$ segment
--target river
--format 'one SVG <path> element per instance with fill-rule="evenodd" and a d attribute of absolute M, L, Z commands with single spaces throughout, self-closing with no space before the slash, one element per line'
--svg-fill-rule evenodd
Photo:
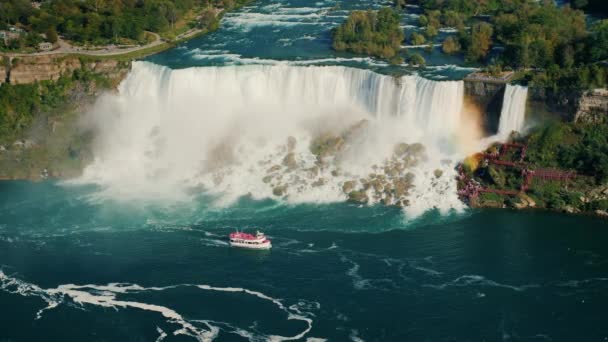
<path fill-rule="evenodd" d="M 85 121 L 96 130 L 95 160 L 78 179 L 61 182 L 0 181 L 0 340 L 15 341 L 176 341 L 180 340 L 219 341 L 606 341 L 605 309 L 608 301 L 608 226 L 603 219 L 537 211 L 485 210 L 468 209 L 455 196 L 454 168 L 480 132 L 462 123 L 462 77 L 472 70 L 455 57 L 444 58 L 437 50 L 426 56 L 431 67 L 425 70 L 389 65 L 380 60 L 331 52 L 328 30 L 344 19 L 348 9 L 365 7 L 363 1 L 344 2 L 338 10 L 333 2 L 261 1 L 227 15 L 218 31 L 136 64 L 117 94 L 103 96 Z M 347 202 L 343 184 L 369 175 L 397 182 L 411 176 L 414 180 L 404 197 L 410 203 L 404 208 L 383 205 L 393 185 L 384 183 L 368 205 Z M 270 251 L 249 251 L 228 247 L 227 235 L 236 229 L 263 230 L 274 243 Z M 344 144 L 321 165 L 309 148 L 317 134 L 343 130 Z M 395 145 L 423 146 L 425 155 L 399 172 L 381 165 L 392 158 Z M 417 8 L 409 7 L 402 26 L 414 30 Z M 408 74 L 396 79 L 385 74 Z M 521 116 L 509 119 L 521 125 Z"/>

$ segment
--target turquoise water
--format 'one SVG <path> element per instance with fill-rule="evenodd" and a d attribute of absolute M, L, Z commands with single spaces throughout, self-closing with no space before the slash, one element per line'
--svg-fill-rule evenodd
<path fill-rule="evenodd" d="M 406 65 L 390 66 L 386 61 L 347 53 L 338 53 L 331 50 L 331 35 L 330 30 L 344 21 L 350 10 L 371 8 L 376 9 L 388 4 L 383 1 L 364 0 L 342 1 L 337 8 L 335 1 L 281 0 L 283 1 L 260 0 L 233 13 L 226 14 L 218 31 L 190 41 L 173 50 L 147 58 L 149 61 L 175 68 L 181 68 L 195 66 L 211 66 L 288 63 L 294 65 L 340 65 L 370 69 L 382 73 L 414 73 L 435 79 L 460 79 L 475 69 L 469 66 L 463 66 L 464 62 L 462 56 L 448 56 L 441 53 L 440 43 L 449 35 L 455 33 L 449 30 L 442 30 L 432 43 L 434 47 L 429 53 L 425 47 L 411 47 L 408 40 L 403 44 L 408 53 L 420 53 L 426 60 L 429 67 L 425 69 L 411 68 Z M 420 9 L 415 6 L 409 6 L 401 12 L 403 26 L 407 38 L 413 32 L 419 32 L 418 21 Z"/>
<path fill-rule="evenodd" d="M 246 196 L 226 207 L 217 206 L 214 198 L 201 194 L 180 203 L 152 197 L 146 200 L 103 199 L 99 187 L 45 182 L 0 182 L 0 341 L 175 341 L 182 340 L 255 341 L 278 340 L 340 341 L 608 341 L 605 308 L 608 303 L 608 223 L 596 218 L 534 211 L 472 210 L 444 215 L 432 210 L 415 219 L 407 219 L 398 207 L 362 206 L 347 203 L 291 205 L 270 200 L 255 200 Z M 379 60 L 330 51 L 329 30 L 343 19 L 349 9 L 381 6 L 381 2 L 343 1 L 340 10 L 332 10 L 334 3 L 297 0 L 274 2 L 264 0 L 228 16 L 218 31 L 147 60 L 174 68 L 253 64 L 342 65 L 364 68 L 384 73 L 417 73 L 435 79 L 460 78 L 471 70 L 457 57 L 446 57 L 435 51 L 425 56 L 432 66 L 425 70 L 391 66 Z M 236 229 L 263 229 L 275 244 L 271 251 L 251 251 L 229 248 L 225 237 Z M 415 31 L 416 7 L 409 7 L 402 26 Z"/>
<path fill-rule="evenodd" d="M 186 323 L 220 341 L 267 340 L 272 336 L 318 338 L 333 340 L 440 341 L 600 341 L 608 338 L 604 309 L 608 302 L 608 226 L 600 219 L 536 212 L 476 211 L 445 217 L 430 213 L 415 222 L 404 222 L 400 210 L 382 207 L 360 207 L 348 204 L 288 206 L 271 201 L 243 200 L 229 208 L 212 208 L 204 197 L 185 204 L 94 202 L 95 187 L 65 186 L 52 183 L 1 182 L 0 186 L 0 301 L 3 309 L 0 338 L 13 341 L 154 340 L 166 334 L 165 341 L 194 339 L 184 334 L 173 335 Z M 242 227 L 262 227 L 275 243 L 271 251 L 259 252 L 228 248 L 225 237 L 229 232 Z M 178 314 L 184 322 L 162 316 L 168 310 Z"/>

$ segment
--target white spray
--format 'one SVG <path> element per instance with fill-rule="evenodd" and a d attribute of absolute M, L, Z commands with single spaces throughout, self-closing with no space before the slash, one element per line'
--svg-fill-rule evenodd
<path fill-rule="evenodd" d="M 286 199 L 293 202 L 313 201 L 317 202 L 340 201 L 345 199 L 341 184 L 348 178 L 368 174 L 374 164 L 380 164 L 390 156 L 396 144 L 420 142 L 426 146 L 428 160 L 413 171 L 416 175 L 415 189 L 411 196 L 411 212 L 419 213 L 433 207 L 445 210 L 462 207 L 456 196 L 456 186 L 453 176 L 454 161 L 461 157 L 456 138 L 459 132 L 464 88 L 462 82 L 437 82 L 414 76 L 391 77 L 364 70 L 342 67 L 298 67 L 289 65 L 191 68 L 175 70 L 145 62 L 135 62 L 131 73 L 121 85 L 118 93 L 103 96 L 87 118 L 88 124 L 96 130 L 94 149 L 95 160 L 85 171 L 80 181 L 98 183 L 104 190 L 100 195 L 123 199 L 156 197 L 164 199 L 186 198 L 193 193 L 203 191 L 220 194 L 228 202 L 248 193 L 255 198 L 277 197 L 263 180 L 268 168 L 281 162 L 285 154 L 285 144 L 288 136 L 296 138 L 295 155 L 300 171 L 315 166 L 315 157 L 309 149 L 311 139 L 328 131 L 341 131 L 363 119 L 369 120 L 369 129 L 341 162 L 342 175 L 320 175 L 328 180 L 320 185 L 298 184 L 301 175 L 294 171 L 285 177 L 298 186 L 290 186 Z M 445 176 L 439 181 L 432 175 L 435 169 L 443 169 Z"/>
<path fill-rule="evenodd" d="M 512 131 L 521 132 L 524 127 L 525 113 L 528 90 L 528 88 L 523 86 L 513 85 L 508 84 L 506 87 L 504 96 L 502 109 L 499 123 L 498 136 L 504 139 L 510 135 Z"/>

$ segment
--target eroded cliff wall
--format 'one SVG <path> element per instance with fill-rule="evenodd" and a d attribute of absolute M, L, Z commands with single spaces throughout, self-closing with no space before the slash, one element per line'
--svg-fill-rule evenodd
<path fill-rule="evenodd" d="M 0 65 L 0 85 L 6 82 L 8 77 L 8 69 L 4 64 Z"/>
<path fill-rule="evenodd" d="M 578 102 L 578 109 L 575 114 L 574 119 L 575 122 L 592 123 L 608 123 L 608 89 L 596 89 L 594 90 L 583 93 Z"/>
<path fill-rule="evenodd" d="M 497 132 L 502 108 L 505 89 L 507 82 L 483 79 L 475 77 L 468 77 L 464 79 L 465 91 L 465 99 L 466 103 L 474 105 L 483 117 L 484 127 L 487 132 Z"/>
<path fill-rule="evenodd" d="M 120 81 L 128 72 L 130 68 L 130 62 L 122 62 L 110 59 L 102 59 L 96 60 L 65 55 L 45 55 L 41 56 L 35 56 L 13 57 L 8 64 L 8 68 L 3 65 L 4 70 L 0 69 L 0 78 L 12 84 L 27 84 L 47 80 L 57 80 L 63 75 L 70 75 L 76 70 L 82 69 L 103 75 L 113 81 Z"/>

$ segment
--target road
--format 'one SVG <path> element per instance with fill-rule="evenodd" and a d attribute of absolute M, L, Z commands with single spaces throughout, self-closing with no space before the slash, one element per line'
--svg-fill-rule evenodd
<path fill-rule="evenodd" d="M 163 44 L 164 42 L 158 34 L 153 32 L 146 32 L 155 36 L 155 40 L 147 44 L 143 45 L 126 48 L 120 48 L 113 46 L 108 46 L 93 50 L 76 47 L 61 39 L 58 42 L 59 48 L 49 51 L 44 51 L 32 53 L 8 53 L 3 55 L 11 57 L 36 56 L 63 54 L 79 54 L 93 56 L 110 56 L 126 54 L 154 47 Z"/>

